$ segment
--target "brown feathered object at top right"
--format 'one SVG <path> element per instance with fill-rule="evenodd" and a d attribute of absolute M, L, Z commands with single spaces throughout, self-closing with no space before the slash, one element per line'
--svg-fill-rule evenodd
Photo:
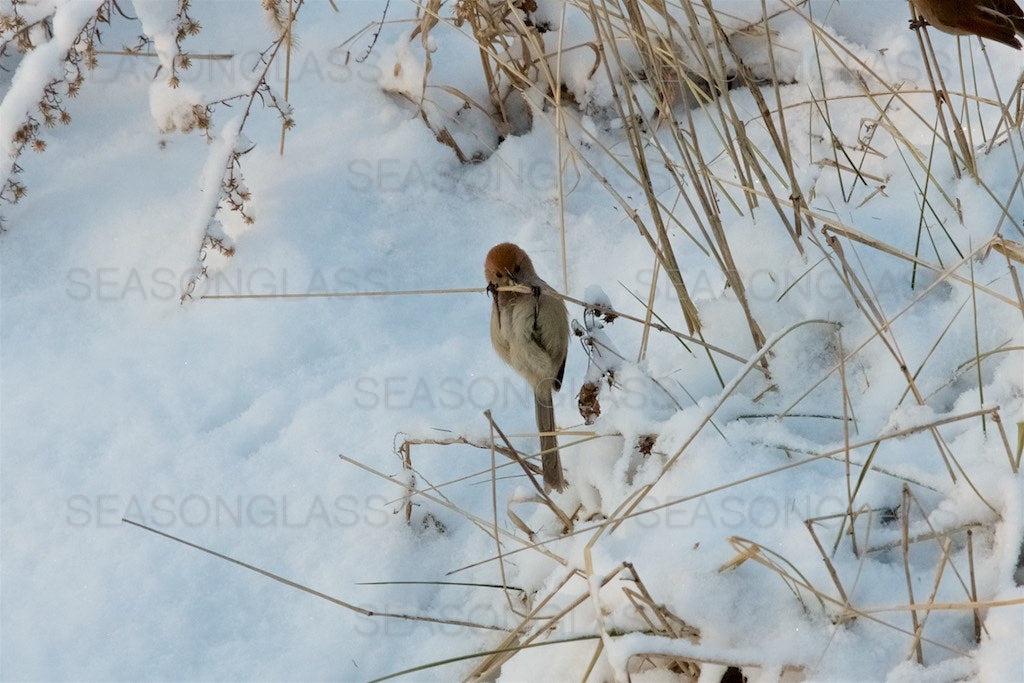
<path fill-rule="evenodd" d="M 941 31 L 956 35 L 966 35 L 971 34 L 999 42 L 1017 49 L 1021 49 L 1021 43 L 1016 36 L 1024 36 L 1024 12 L 1014 0 L 911 0 L 919 13 L 931 26 Z"/>

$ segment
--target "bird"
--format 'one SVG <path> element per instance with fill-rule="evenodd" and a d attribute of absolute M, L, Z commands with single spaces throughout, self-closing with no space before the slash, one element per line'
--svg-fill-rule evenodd
<path fill-rule="evenodd" d="M 965 35 L 972 34 L 1002 43 L 1019 50 L 1023 46 L 1016 36 L 1024 36 L 1024 12 L 1015 0 L 911 0 L 919 14 L 928 24 L 941 31 L 956 35 Z M 924 24 L 919 21 L 911 22 L 911 28 L 917 28 Z"/>
<path fill-rule="evenodd" d="M 490 249 L 485 259 L 484 272 L 493 301 L 490 324 L 491 342 L 498 356 L 529 383 L 534 393 L 536 422 L 540 437 L 543 477 L 545 488 L 561 492 L 567 486 L 558 449 L 552 394 L 561 388 L 569 344 L 568 312 L 563 301 L 547 283 L 539 277 L 528 254 L 516 244 L 505 242 Z M 498 289 L 509 285 L 521 285 L 531 288 L 530 294 Z"/>

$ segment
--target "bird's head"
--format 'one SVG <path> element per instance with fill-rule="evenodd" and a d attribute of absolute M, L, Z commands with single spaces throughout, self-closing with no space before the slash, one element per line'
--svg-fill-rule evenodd
<path fill-rule="evenodd" d="M 529 282 L 534 276 L 533 265 L 528 255 L 518 246 L 512 243 L 503 243 L 495 246 L 489 251 L 486 257 L 484 266 L 485 276 L 489 285 L 498 287 Z"/>

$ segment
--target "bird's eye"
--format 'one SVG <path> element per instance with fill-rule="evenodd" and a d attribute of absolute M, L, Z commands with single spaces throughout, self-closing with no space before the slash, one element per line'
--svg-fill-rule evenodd
<path fill-rule="evenodd" d="M 516 265 L 514 268 L 513 272 L 514 274 L 518 274 L 521 270 L 521 266 L 520 265 Z"/>

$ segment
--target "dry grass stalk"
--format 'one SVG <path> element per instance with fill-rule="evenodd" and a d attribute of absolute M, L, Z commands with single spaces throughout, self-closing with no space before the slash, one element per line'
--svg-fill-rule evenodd
<path fill-rule="evenodd" d="M 935 599 L 940 586 L 942 576 L 946 567 L 949 562 L 950 540 L 947 538 L 942 541 L 941 555 L 941 559 L 935 571 L 932 590 L 925 605 L 929 607 L 935 604 Z M 921 639 L 924 628 L 931 613 L 931 610 L 926 608 L 919 627 L 915 631 L 915 635 L 911 647 L 914 652 L 920 652 L 921 648 Z M 974 610 L 975 616 L 978 610 Z"/>
<path fill-rule="evenodd" d="M 455 26 L 468 24 L 479 50 L 482 70 L 486 82 L 500 140 L 523 127 L 514 121 L 508 109 L 507 99 L 511 92 L 528 90 L 538 79 L 538 62 L 544 59 L 543 42 L 533 24 L 522 21 L 519 11 L 528 14 L 536 10 L 536 0 L 458 0 L 455 9 Z"/>
<path fill-rule="evenodd" d="M 645 150 L 644 137 L 633 94 L 629 90 L 628 83 L 618 84 L 610 66 L 611 62 L 622 65 L 624 61 L 618 51 L 614 29 L 608 21 L 608 12 L 600 13 L 596 4 L 591 7 L 590 14 L 597 36 L 601 36 L 602 62 L 612 90 L 612 97 L 619 115 L 625 125 L 624 130 L 638 177 L 638 183 L 645 196 L 655 228 L 655 234 L 651 233 L 639 216 L 634 211 L 631 217 L 661 265 L 674 288 L 689 334 L 700 334 L 699 314 L 683 280 L 666 228 L 661 205 L 654 193 L 651 175 Z M 626 88 L 626 97 L 620 96 L 619 87 Z M 607 10 L 607 1 L 603 6 Z"/>
<path fill-rule="evenodd" d="M 968 611 L 976 609 L 986 609 L 1006 607 L 1013 607 L 1019 605 L 1024 605 L 1024 598 L 1011 598 L 1013 599 L 996 600 L 968 601 L 952 603 L 933 603 L 927 607 L 933 611 Z M 906 604 L 904 605 L 894 605 L 867 609 L 862 611 L 862 614 L 874 614 L 888 612 L 908 612 L 923 609 L 921 604 Z M 923 642 L 930 642 L 925 638 Z"/>
<path fill-rule="evenodd" d="M 872 295 L 862 283 L 854 270 L 845 258 L 841 245 L 835 237 L 826 235 L 826 240 L 836 253 L 842 269 L 841 275 L 853 299 L 860 302 L 858 309 L 863 311 L 870 324 L 875 328 L 877 337 L 894 358 L 918 404 L 924 406 L 926 402 L 909 370 L 886 318 L 881 312 Z M 997 510 L 980 492 L 950 450 L 944 439 L 936 429 L 931 432 L 938 452 L 953 482 L 957 482 L 957 476 L 950 463 L 955 464 L 957 470 L 971 489 L 988 508 L 998 515 Z"/>
<path fill-rule="evenodd" d="M 908 543 L 911 545 L 926 541 L 951 537 L 957 534 L 970 531 L 984 526 L 983 522 L 970 522 L 948 529 L 931 529 L 927 532 L 920 533 L 913 535 L 908 538 Z M 897 548 L 902 544 L 902 540 L 896 540 L 867 547 L 864 552 L 865 555 L 883 552 L 888 552 Z"/>
<path fill-rule="evenodd" d="M 990 242 L 990 248 L 1006 257 L 1009 260 L 1024 264 L 1024 244 L 996 236 Z"/>
<path fill-rule="evenodd" d="M 769 134 L 788 175 L 789 197 L 798 218 L 802 192 L 795 175 L 790 148 L 785 139 L 779 132 L 771 112 L 763 96 L 759 83 L 734 47 L 730 38 L 713 10 L 710 0 L 702 0 L 718 39 L 715 44 L 719 54 L 719 60 L 723 62 L 723 46 L 735 61 L 738 75 L 747 86 L 758 108 L 762 122 Z M 746 125 L 733 107 L 727 92 L 721 99 L 729 108 L 734 131 L 745 162 L 763 188 L 770 188 L 771 184 L 761 161 L 762 156 L 746 133 Z M 804 253 L 800 243 L 801 223 L 791 224 L 776 194 L 772 191 L 768 197 L 791 237 L 798 253 Z M 777 93 L 778 85 L 777 81 L 774 85 Z M 764 33 L 770 36 L 770 30 Z"/>
<path fill-rule="evenodd" d="M 207 300 L 230 299 L 291 299 L 314 298 L 348 298 L 427 295 L 449 294 L 485 293 L 486 289 L 482 287 L 473 287 L 471 288 L 458 288 L 376 291 L 346 292 L 273 293 L 269 294 L 251 294 L 203 295 L 198 298 Z"/>
<path fill-rule="evenodd" d="M 961 277 L 955 272 L 966 260 L 975 256 L 978 251 L 977 249 L 965 255 L 964 260 L 944 270 L 933 267 L 939 275 L 931 284 L 921 290 L 907 303 L 846 355 L 846 359 L 852 358 L 875 339 L 881 330 L 889 329 L 896 321 L 912 309 L 936 288 L 949 279 L 961 281 L 971 284 L 969 279 Z M 811 385 L 785 409 L 780 414 L 787 415 L 835 372 L 839 369 L 837 363 Z M 840 231 L 847 236 L 858 235 L 866 243 L 874 244 L 887 253 L 895 252 L 912 260 L 917 260 L 913 256 L 872 240 L 850 228 L 844 227 Z M 979 285 L 975 285 L 979 291 L 987 293 L 992 297 L 1016 307 L 1016 302 L 994 291 Z M 835 226 L 830 226 L 824 231 L 827 236 L 829 230 L 836 230 Z M 825 246 L 819 245 L 823 252 Z"/>
<path fill-rule="evenodd" d="M 1013 474 L 1017 474 L 1019 470 L 1021 461 L 1021 449 L 1019 446 L 1016 457 L 1013 453 L 998 409 L 997 407 L 991 414 L 992 421 L 996 424 L 1005 450 L 1006 451 Z"/>
<path fill-rule="evenodd" d="M 810 534 L 824 562 L 832 580 L 844 605 L 848 607 L 850 601 L 839 577 L 834 565 L 826 552 L 814 530 L 812 520 L 805 520 L 805 526 Z"/>
<path fill-rule="evenodd" d="M 809 324 L 835 325 L 833 321 L 819 320 L 807 320 L 792 325 L 768 341 L 723 390 L 717 400 L 675 453 L 667 459 L 661 470 L 654 480 L 640 489 L 637 495 L 625 501 L 610 515 L 610 519 L 615 520 L 613 530 L 626 519 L 631 517 L 635 509 L 673 466 L 706 425 L 710 423 L 715 413 L 736 390 L 744 379 L 772 348 L 776 344 L 795 330 Z"/>
<path fill-rule="evenodd" d="M 944 77 L 928 33 L 917 21 L 916 11 L 912 3 L 908 2 L 911 12 L 911 20 L 914 24 L 927 76 L 935 94 L 936 113 L 943 132 L 942 141 L 949 152 L 953 172 L 958 179 L 961 175 L 960 164 L 964 165 L 972 176 L 977 178 L 977 163 L 971 147 L 968 143 L 959 120 L 953 107 L 949 91 L 946 87 Z M 957 148 L 954 148 L 950 134 L 950 125 L 946 119 L 947 112 L 952 121 L 953 136 L 956 140 Z"/>
<path fill-rule="evenodd" d="M 935 529 L 928 519 L 928 515 L 905 483 L 900 508 L 900 536 L 898 540 L 867 547 L 864 554 L 892 551 L 895 547 L 901 550 L 910 599 L 906 611 L 911 612 L 912 630 L 907 632 L 913 638 L 911 648 L 913 655 L 922 657 L 923 628 L 931 611 L 939 610 L 960 609 L 973 610 L 976 627 L 980 633 L 985 630 L 977 605 L 987 603 L 979 603 L 976 586 L 973 575 L 973 530 L 979 528 L 990 528 L 979 522 L 972 522 L 944 530 Z M 919 604 L 914 600 L 909 565 L 910 550 L 914 544 L 934 540 L 938 545 L 940 559 L 935 571 L 932 590 L 926 602 Z M 935 598 L 946 566 L 952 570 L 968 601 L 963 603 L 936 603 Z M 955 538 L 960 534 L 966 534 L 967 556 L 969 571 L 968 582 L 952 560 L 951 551 Z M 847 606 L 848 616 L 871 612 L 901 609 L 903 608 L 855 609 L 851 607 L 827 556 L 822 551 L 822 556 L 839 591 L 841 599 Z M 915 507 L 919 510 L 922 522 L 928 527 L 929 531 L 910 535 L 910 522 L 912 511 Z M 845 513 L 809 519 L 805 521 L 819 549 L 822 550 L 813 532 L 812 524 L 828 520 L 847 517 Z M 762 549 L 742 546 L 742 557 L 734 565 L 758 555 Z M 918 611 L 924 614 L 918 618 Z"/>
<path fill-rule="evenodd" d="M 923 396 L 919 390 L 895 339 L 884 315 L 872 295 L 851 266 L 846 257 L 841 243 L 834 236 L 826 235 L 826 243 L 834 252 L 839 262 L 839 274 L 850 295 L 876 332 L 876 336 L 891 354 L 919 405 L 926 405 Z M 949 448 L 936 429 L 932 433 L 937 449 L 951 479 L 955 483 L 957 479 L 950 462 Z M 842 358 L 839 365 L 842 369 Z M 830 258 L 830 264 L 835 265 Z"/>
<path fill-rule="evenodd" d="M 99 56 L 145 57 L 146 58 L 159 58 L 158 52 L 150 51 L 144 51 L 132 48 L 125 48 L 120 50 L 95 50 L 94 53 Z M 223 61 L 232 59 L 237 56 L 233 53 L 189 53 L 189 59 L 194 60 Z"/>
<path fill-rule="evenodd" d="M 958 529 L 944 534 L 938 533 L 929 520 L 928 515 L 918 498 L 906 486 L 910 499 L 918 510 L 931 535 L 931 539 L 937 543 L 941 552 L 946 553 L 946 548 L 952 544 L 955 535 L 965 531 L 970 536 L 973 532 L 973 528 L 989 529 L 991 534 L 990 526 L 982 525 L 965 525 Z M 976 599 L 968 585 L 967 581 L 956 565 L 951 563 L 950 565 L 957 580 L 964 594 L 973 601 Z"/>
<path fill-rule="evenodd" d="M 504 631 L 503 627 L 461 620 L 437 618 L 429 615 L 417 615 L 402 613 L 384 612 L 367 609 L 321 592 L 304 585 L 235 558 L 127 518 L 122 518 L 122 522 L 139 528 L 215 557 L 316 597 L 364 616 L 388 618 L 478 629 Z"/>
<path fill-rule="evenodd" d="M 579 527 L 565 536 L 554 539 L 539 541 L 506 553 L 506 557 L 518 553 L 545 546 L 554 541 L 619 525 L 624 521 L 670 508 L 716 493 L 740 486 L 746 483 L 771 476 L 821 460 L 837 458 L 846 452 L 846 446 L 836 449 L 815 453 L 803 459 L 792 461 L 774 468 L 684 496 L 673 498 L 665 502 L 629 512 L 615 512 L 606 519 L 589 526 Z M 901 438 L 947 424 L 979 418 L 982 412 L 992 413 L 994 409 L 982 411 L 976 410 L 937 419 L 926 424 L 917 425 L 879 435 L 850 444 L 849 449 L 854 450 Z M 623 510 L 631 505 L 636 498 L 642 494 L 645 489 L 638 489 L 618 509 Z M 490 557 L 453 571 L 460 571 L 495 561 L 497 557 Z"/>
<path fill-rule="evenodd" d="M 900 517 L 902 534 L 901 539 L 901 553 L 909 601 L 910 605 L 915 603 L 913 592 L 913 580 L 910 568 L 909 553 L 910 494 L 909 487 L 905 484 L 903 488 L 901 508 L 902 513 Z M 917 663 L 923 665 L 923 652 L 920 637 L 922 625 L 920 621 L 916 610 L 911 610 L 912 629 L 914 636 L 913 650 Z"/>
<path fill-rule="evenodd" d="M 967 546 L 969 567 L 970 585 L 970 597 L 972 602 L 978 602 L 974 557 L 973 529 L 968 529 L 966 533 L 967 535 Z M 975 641 L 976 645 L 981 642 L 982 628 L 982 623 L 980 613 L 978 609 L 974 609 L 973 614 Z"/>
<path fill-rule="evenodd" d="M 490 452 L 492 449 L 508 458 L 509 462 L 494 466 L 496 470 L 520 466 L 517 457 L 521 458 L 521 453 L 514 454 L 503 446 L 488 439 L 472 439 L 462 436 L 455 436 L 444 439 L 407 439 L 402 445 L 428 445 L 443 446 L 462 445 L 469 446 Z M 408 489 L 402 497 L 392 500 L 388 504 L 404 503 L 408 495 L 415 495 L 437 491 L 490 474 L 492 468 L 487 468 L 424 487 Z M 578 440 L 563 444 L 561 448 L 573 448 L 597 439 L 606 438 L 621 438 L 621 434 L 615 433 L 598 435 L 592 432 L 564 430 L 559 432 L 563 436 L 581 436 Z M 540 473 L 540 467 L 529 459 L 522 459 L 535 475 Z M 531 433 L 509 434 L 509 438 L 536 438 L 536 432 Z M 400 448 L 398 454 L 400 458 L 404 457 Z"/>
<path fill-rule="evenodd" d="M 491 459 L 491 494 L 493 529 L 492 537 L 495 543 L 496 552 L 499 557 L 499 569 L 502 589 L 510 611 L 520 617 L 524 616 L 520 611 L 510 592 L 505 563 L 502 554 L 502 544 L 499 529 L 497 482 L 496 467 L 496 451 L 492 448 L 490 453 Z M 492 429 L 491 440 L 493 444 L 493 433 Z"/>
<path fill-rule="evenodd" d="M 563 524 L 563 534 L 572 531 L 573 525 L 571 520 L 551 498 L 528 465 L 511 444 L 507 437 L 494 420 L 489 410 L 485 410 L 484 414 L 488 421 L 492 430 L 497 433 L 505 445 L 507 451 L 511 452 L 515 460 L 522 468 L 542 501 Z"/>
<path fill-rule="evenodd" d="M 739 118 L 729 99 L 725 64 L 721 53 L 715 58 L 696 36 L 664 36 L 649 28 L 637 0 L 625 2 L 629 22 L 626 33 L 645 60 L 647 83 L 653 83 L 654 96 L 660 103 L 656 113 L 665 119 L 674 147 L 664 147 L 659 136 L 647 136 L 646 129 L 650 124 L 641 111 L 635 85 L 627 78 L 618 83 L 606 66 L 607 77 L 612 81 L 613 99 L 623 122 L 635 166 L 654 221 L 658 239 L 641 231 L 674 286 L 684 310 L 684 317 L 690 325 L 694 315 L 685 286 L 676 274 L 675 258 L 671 251 L 663 252 L 667 244 L 660 204 L 652 192 L 645 148 L 651 145 L 669 171 L 702 234 L 742 308 L 756 349 L 764 344 L 764 336 L 748 304 L 744 283 L 734 263 L 714 194 L 713 180 L 702 157 L 699 141 L 684 137 L 672 111 L 665 103 L 677 99 L 676 91 L 679 80 L 666 79 L 664 74 L 672 73 L 683 78 L 697 102 L 708 101 L 719 113 L 719 133 L 741 181 L 753 173 L 766 188 L 769 183 L 745 130 L 747 124 Z M 605 64 L 616 63 L 625 74 L 629 71 L 616 45 L 616 28 L 609 19 L 606 2 L 602 21 L 596 8 L 591 8 L 592 21 L 606 48 Z M 691 69 L 681 60 L 675 41 L 688 39 L 687 46 L 698 56 L 697 70 L 711 75 L 713 98 L 686 75 Z M 676 23 L 667 13 L 664 3 L 659 3 L 660 19 L 670 26 Z M 682 8 L 689 13 L 691 23 L 697 22 L 692 8 L 686 2 Z M 687 189 L 692 189 L 699 201 L 699 207 L 692 203 Z M 677 172 L 681 163 L 689 183 Z M 754 208 L 753 195 L 747 193 L 750 208 Z M 780 214 L 784 224 L 788 224 L 786 217 Z"/>
<path fill-rule="evenodd" d="M 648 626 L 649 633 L 674 639 L 684 639 L 693 644 L 700 644 L 700 630 L 692 626 L 671 612 L 665 605 L 656 603 L 645 586 L 633 564 L 627 562 L 625 565 L 637 587 L 636 591 L 626 587 L 622 588 L 623 592 Z M 662 668 L 691 680 L 699 678 L 701 670 L 700 665 L 697 661 L 670 656 L 661 657 L 664 661 L 656 663 L 653 655 L 644 656 L 651 668 Z M 633 670 L 630 666 L 630 673 L 642 673 L 643 669 Z"/>
<path fill-rule="evenodd" d="M 582 593 L 553 616 L 541 620 L 540 612 L 569 581 L 578 574 L 578 570 L 570 570 L 556 588 L 541 600 L 512 632 L 504 639 L 494 655 L 490 656 L 467 676 L 466 680 L 485 678 L 496 673 L 500 667 L 521 649 L 531 644 L 541 636 L 556 627 L 558 623 L 590 597 L 589 590 Z M 597 588 L 603 588 L 624 570 L 624 565 L 618 565 L 607 574 L 596 579 Z"/>
<path fill-rule="evenodd" d="M 627 662 L 628 674 L 646 673 L 648 669 L 633 665 L 633 660 L 641 658 L 652 663 L 652 668 L 663 669 L 685 681 L 697 681 L 702 665 L 723 667 L 734 672 L 740 678 L 727 678 L 724 674 L 721 681 L 746 680 L 777 680 L 781 683 L 789 683 L 805 680 L 805 665 L 788 664 L 780 667 L 746 659 L 740 654 L 730 657 L 726 655 L 709 656 L 696 649 L 685 659 L 672 650 L 691 649 L 666 647 L 661 649 L 654 646 L 645 652 L 631 654 Z M 659 661 L 664 663 L 659 667 L 654 663 Z M 696 676 L 690 671 L 697 671 Z M 762 678 L 755 678 L 759 673 Z"/>
<path fill-rule="evenodd" d="M 732 536 L 729 541 L 737 550 L 737 559 L 723 566 L 721 570 L 733 569 L 747 560 L 751 560 L 775 572 L 798 597 L 801 590 L 815 597 L 824 610 L 826 603 L 842 610 L 832 617 L 840 622 L 855 618 L 865 619 L 896 632 L 914 638 L 918 635 L 915 631 L 906 629 L 878 618 L 875 614 L 888 611 L 908 611 L 915 612 L 921 606 L 911 604 L 907 606 L 890 606 L 875 608 L 861 608 L 845 605 L 840 601 L 814 586 L 786 559 L 751 540 Z M 955 647 L 921 636 L 919 642 L 929 644 L 959 656 L 969 656 Z M 954 604 L 934 603 L 928 607 L 933 610 L 954 610 L 973 609 L 973 603 L 958 603 Z M 991 606 L 1008 606 L 1024 603 L 1024 599 L 985 603 Z M 787 571 L 786 566 L 793 568 Z"/>
<path fill-rule="evenodd" d="M 477 515 L 460 507 L 435 489 L 434 493 L 425 493 L 419 490 L 416 494 L 431 502 L 439 505 L 461 516 L 490 536 L 493 527 L 490 522 L 481 518 Z M 524 549 L 537 549 L 548 558 L 564 566 L 568 564 L 565 559 L 539 544 L 520 537 L 505 530 L 499 530 L 502 536 L 517 543 Z M 407 489 L 407 483 L 384 473 L 356 459 L 339 453 L 340 459 L 382 479 L 392 483 L 404 490 Z M 424 479 L 422 473 L 417 473 L 419 478 Z"/>
<path fill-rule="evenodd" d="M 850 530 L 851 539 L 854 545 L 854 551 L 856 554 L 856 529 L 854 523 L 854 492 L 851 481 L 851 465 L 849 445 L 850 441 L 850 423 L 849 414 L 852 402 L 848 392 L 845 353 L 843 342 L 842 329 L 836 332 L 835 337 L 838 348 L 841 401 L 843 412 L 843 439 L 845 451 L 844 456 L 844 474 L 847 497 L 847 513 L 851 523 Z M 837 546 L 841 536 L 837 535 L 836 544 Z M 815 541 L 821 550 L 820 544 L 815 536 Z M 836 546 L 832 547 L 834 552 Z"/>
<path fill-rule="evenodd" d="M 821 39 L 820 44 L 840 63 L 848 64 L 854 81 L 860 85 L 866 102 L 875 107 L 879 114 L 879 125 L 886 130 L 904 151 L 908 152 L 929 179 L 929 186 L 939 193 L 952 210 L 961 216 L 960 201 L 946 192 L 944 184 L 937 179 L 932 179 L 929 161 L 903 132 L 904 127 L 891 120 L 888 112 L 894 103 L 898 103 L 901 110 L 913 115 L 917 123 L 934 132 L 936 140 L 941 140 L 953 159 L 957 158 L 958 150 L 949 134 L 932 125 L 931 112 L 922 112 L 907 96 L 921 91 L 904 89 L 903 84 L 895 85 L 887 83 L 886 79 L 857 55 L 852 53 L 827 32 L 818 29 L 811 18 L 790 2 L 793 13 L 803 18 Z M 1007 219 L 1023 237 L 1024 229 L 1013 223 L 1013 215 L 1006 210 L 1004 201 L 995 195 L 989 186 L 979 180 L 980 186 L 1004 212 L 996 231 Z M 996 107 L 1002 117 L 1005 104 L 996 100 L 981 98 L 977 94 L 959 92 L 951 94 L 979 104 Z M 1020 189 L 1023 169 L 1018 167 L 1018 178 L 1011 192 L 1011 197 Z M 867 78 L 883 87 L 880 92 L 868 85 Z M 875 102 L 878 97 L 887 98 L 884 106 Z M 1020 79 L 1013 92 L 1019 97 Z M 932 87 L 928 92 L 934 96 L 936 89 L 931 78 Z M 1020 137 L 1020 130 L 1015 133 Z"/>
<path fill-rule="evenodd" d="M 285 60 L 284 98 L 287 102 L 289 98 L 291 77 L 291 59 L 294 42 L 294 38 L 292 30 L 297 11 L 293 7 L 293 0 L 288 0 L 288 5 L 286 22 L 282 29 L 286 41 Z M 287 131 L 290 127 L 287 121 L 282 121 L 281 133 L 279 151 L 279 155 L 283 156 L 285 148 L 285 142 Z"/>

